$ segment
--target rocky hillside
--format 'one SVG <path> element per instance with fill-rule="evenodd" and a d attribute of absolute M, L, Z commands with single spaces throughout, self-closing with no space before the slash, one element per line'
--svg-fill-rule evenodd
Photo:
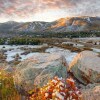
<path fill-rule="evenodd" d="M 12 28 L 13 30 L 14 26 L 18 26 L 22 23 L 18 23 L 13 21 L 7 21 L 9 22 L 1 23 L 0 24 L 0 31 L 1 33 L 5 33 L 9 31 L 11 31 Z"/>
<path fill-rule="evenodd" d="M 54 31 L 58 31 L 59 33 L 59 31 L 63 32 L 70 31 L 85 31 L 96 30 L 100 30 L 100 18 L 98 17 L 72 17 L 70 18 L 62 18 L 56 21 L 56 24 L 51 26 L 51 29 Z"/>
<path fill-rule="evenodd" d="M 100 17 L 88 17 L 84 16 L 86 17 L 70 17 L 62 18 L 58 20 L 51 22 L 39 22 L 41 21 L 32 22 L 20 23 L 9 21 L 11 22 L 1 23 L 0 26 L 0 32 L 4 32 L 2 33 L 10 31 L 17 32 L 41 32 L 46 31 L 61 32 L 76 31 L 90 31 L 94 30 L 96 31 L 100 31 Z"/>

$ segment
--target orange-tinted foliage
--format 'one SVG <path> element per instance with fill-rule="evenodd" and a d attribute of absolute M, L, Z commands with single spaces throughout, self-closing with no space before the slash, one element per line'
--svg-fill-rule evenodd
<path fill-rule="evenodd" d="M 74 80 L 71 78 L 66 79 L 66 81 L 61 78 L 55 77 L 55 78 L 48 82 L 46 86 L 45 84 L 45 86 L 41 88 L 37 88 L 30 94 L 29 99 L 30 100 L 81 100 L 81 93 L 76 86 Z"/>

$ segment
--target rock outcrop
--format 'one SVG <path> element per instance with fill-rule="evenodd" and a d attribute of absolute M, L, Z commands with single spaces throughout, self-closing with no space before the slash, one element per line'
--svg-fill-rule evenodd
<path fill-rule="evenodd" d="M 95 53 L 91 51 L 84 51 L 82 52 L 76 56 L 72 62 L 71 64 L 70 62 L 69 70 L 71 70 L 76 78 L 81 82 L 85 84 L 92 83 L 96 83 L 100 82 L 100 57 L 98 57 L 98 53 Z"/>
<path fill-rule="evenodd" d="M 38 86 L 40 87 L 44 86 L 47 82 L 56 76 L 64 78 L 66 78 L 67 72 L 67 70 L 66 70 L 68 66 L 64 57 L 60 55 L 45 53 L 40 53 L 42 54 L 37 54 L 30 58 L 22 62 L 18 65 L 15 73 L 14 78 L 15 85 L 20 92 L 22 88 L 23 89 L 25 90 L 23 91 L 27 91 L 26 92 L 30 90 L 34 89 L 34 86 Z"/>

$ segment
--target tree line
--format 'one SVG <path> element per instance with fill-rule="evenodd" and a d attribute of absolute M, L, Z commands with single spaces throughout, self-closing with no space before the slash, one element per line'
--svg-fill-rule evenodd
<path fill-rule="evenodd" d="M 36 38 L 22 37 L 15 37 L 11 38 L 0 38 L 0 45 L 5 45 L 3 44 L 12 45 L 16 45 L 14 44 L 19 45 L 39 45 L 40 44 L 40 40 Z"/>
<path fill-rule="evenodd" d="M 57 33 L 51 32 L 47 32 L 45 33 L 44 32 L 40 33 L 36 34 L 38 33 L 29 33 L 31 34 L 24 33 L 26 34 L 23 33 L 16 36 L 15 34 L 15 37 L 7 37 L 5 38 L 1 37 L 0 40 L 0 45 L 8 44 L 9 45 L 16 45 L 14 44 L 19 45 L 38 45 L 43 43 L 45 38 L 46 39 L 48 40 L 48 38 L 51 40 L 50 38 L 76 38 L 91 37 L 100 37 L 100 32 L 55 32 Z"/>

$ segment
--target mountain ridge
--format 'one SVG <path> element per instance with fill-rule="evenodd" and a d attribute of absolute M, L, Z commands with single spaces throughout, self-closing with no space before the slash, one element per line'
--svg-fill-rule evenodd
<path fill-rule="evenodd" d="M 42 32 L 46 31 L 59 32 L 63 32 L 76 31 L 74 32 L 79 31 L 89 31 L 93 30 L 96 31 L 100 31 L 100 17 L 94 17 L 83 16 L 79 17 L 69 17 L 61 18 L 52 22 L 37 21 L 29 22 L 21 22 L 9 21 L 4 23 L 0 23 L 0 33 L 4 33 L 9 31 L 10 32 L 17 32 L 15 33 L 20 32 L 40 32 L 44 31 Z"/>

